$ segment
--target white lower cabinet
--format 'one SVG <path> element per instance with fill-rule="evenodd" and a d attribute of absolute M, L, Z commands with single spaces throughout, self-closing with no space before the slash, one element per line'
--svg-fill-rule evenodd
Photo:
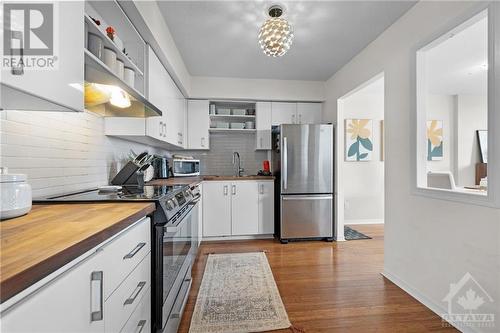
<path fill-rule="evenodd" d="M 128 324 L 132 318 L 147 317 L 142 332 L 147 332 L 146 324 L 150 328 L 150 301 L 142 301 L 147 298 L 151 283 L 150 234 L 150 218 L 144 218 L 118 235 L 113 237 L 65 266 L 64 272 L 49 281 L 41 282 L 38 287 L 32 286 L 34 291 L 1 312 L 1 331 L 6 332 L 118 332 L 129 328 Z M 127 330 L 137 332 L 141 323 L 135 324 L 135 330 Z"/>
<path fill-rule="evenodd" d="M 240 181 L 231 183 L 231 231 L 231 235 L 254 235 L 259 233 L 258 226 L 258 187 L 256 182 L 250 182 Z"/>
<path fill-rule="evenodd" d="M 258 197 L 258 219 L 259 223 L 258 228 L 258 234 L 274 234 L 274 182 L 272 181 L 258 182 L 258 188 L 259 192 Z"/>
<path fill-rule="evenodd" d="M 273 181 L 260 182 L 251 180 L 244 180 L 240 181 L 207 181 L 203 183 L 203 237 L 244 236 L 274 233 L 274 185 Z M 259 194 L 259 190 L 264 190 L 263 194 Z"/>
<path fill-rule="evenodd" d="M 220 182 L 210 181 L 203 184 L 203 234 L 204 237 L 219 236 L 227 236 L 231 235 L 231 201 L 230 190 L 231 182 Z"/>

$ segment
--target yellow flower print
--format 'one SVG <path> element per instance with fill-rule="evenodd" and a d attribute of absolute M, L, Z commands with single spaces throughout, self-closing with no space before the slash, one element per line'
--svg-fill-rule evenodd
<path fill-rule="evenodd" d="M 427 129 L 427 136 L 433 146 L 438 146 L 441 144 L 443 133 L 443 129 L 441 128 L 437 128 L 438 126 L 438 121 L 436 120 L 432 120 L 430 125 Z"/>
<path fill-rule="evenodd" d="M 364 127 L 367 125 L 370 120 L 368 119 L 352 119 L 350 124 L 348 126 L 347 133 L 351 133 L 351 139 L 355 139 L 358 137 L 365 139 L 370 137 L 371 133 L 369 129 Z"/>

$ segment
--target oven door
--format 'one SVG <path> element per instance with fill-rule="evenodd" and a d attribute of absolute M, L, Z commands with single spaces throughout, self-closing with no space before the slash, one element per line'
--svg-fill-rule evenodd
<path fill-rule="evenodd" d="M 192 265 L 193 242 L 192 209 L 193 205 L 188 205 L 183 214 L 174 225 L 167 225 L 163 227 L 163 249 L 162 253 L 163 279 L 162 284 L 163 288 L 162 327 L 164 327 L 171 313 L 173 307 L 176 302 L 177 297 L 182 297 L 179 293 L 182 288 L 184 280 L 192 278 L 189 273 Z"/>

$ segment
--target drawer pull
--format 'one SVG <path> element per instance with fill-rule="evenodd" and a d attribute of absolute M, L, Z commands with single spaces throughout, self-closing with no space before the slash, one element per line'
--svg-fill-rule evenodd
<path fill-rule="evenodd" d="M 97 281 L 97 285 L 99 289 L 99 291 L 97 296 L 99 299 L 99 310 L 97 311 L 92 311 L 91 314 L 91 321 L 99 321 L 103 320 L 103 271 L 95 271 L 91 273 L 91 284 L 92 300 L 95 300 L 94 291 L 94 285 Z"/>
<path fill-rule="evenodd" d="M 144 328 L 145 324 L 146 324 L 146 320 L 140 320 L 137 326 L 139 329 L 137 333 L 141 333 Z"/>
<path fill-rule="evenodd" d="M 138 244 L 137 245 L 133 250 L 123 257 L 123 259 L 129 259 L 135 256 L 146 244 L 147 243 L 142 242 Z"/>
<path fill-rule="evenodd" d="M 145 281 L 141 281 L 137 286 L 130 297 L 129 298 L 125 300 L 124 305 L 128 305 L 133 303 L 140 293 L 146 284 L 146 282 Z"/>

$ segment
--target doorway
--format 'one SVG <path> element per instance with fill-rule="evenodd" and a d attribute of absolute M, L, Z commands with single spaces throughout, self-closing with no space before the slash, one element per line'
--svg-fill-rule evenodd
<path fill-rule="evenodd" d="M 384 200 L 385 194 L 384 181 L 384 92 L 384 74 L 381 73 L 345 95 L 338 100 L 337 127 L 337 148 L 336 157 L 337 161 L 336 176 L 337 195 L 336 224 L 335 228 L 337 241 L 344 241 L 344 226 L 355 226 L 361 224 L 384 224 Z"/>

